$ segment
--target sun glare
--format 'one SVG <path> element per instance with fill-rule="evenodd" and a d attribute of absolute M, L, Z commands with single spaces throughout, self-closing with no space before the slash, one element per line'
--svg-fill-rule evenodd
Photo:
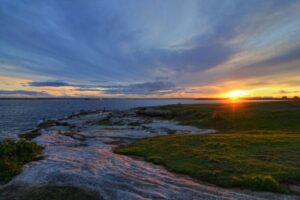
<path fill-rule="evenodd" d="M 236 99 L 244 97 L 247 95 L 247 92 L 243 90 L 235 90 L 233 91 L 232 91 L 227 94 L 227 98 L 228 97 L 232 99 Z"/>

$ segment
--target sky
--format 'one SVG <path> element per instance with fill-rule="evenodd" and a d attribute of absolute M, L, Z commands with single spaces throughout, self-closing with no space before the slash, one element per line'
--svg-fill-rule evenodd
<path fill-rule="evenodd" d="M 223 97 L 235 90 L 242 91 L 250 97 L 262 96 L 275 97 L 300 95 L 300 0 L 292 0 L 179 0 L 91 0 L 87 1 L 77 0 L 0 0 L 0 97 L 142 97 L 177 97 L 181 98 L 210 97 Z"/>

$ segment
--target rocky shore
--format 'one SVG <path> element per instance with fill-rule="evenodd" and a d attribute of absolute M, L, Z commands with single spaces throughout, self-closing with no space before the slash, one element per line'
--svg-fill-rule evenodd
<path fill-rule="evenodd" d="M 197 199 L 296 199 L 291 196 L 268 193 L 258 193 L 236 190 L 225 189 L 197 182 L 188 177 L 172 173 L 159 166 L 144 161 L 113 153 L 113 150 L 119 146 L 128 144 L 133 141 L 141 138 L 172 134 L 206 134 L 215 133 L 215 130 L 202 130 L 194 127 L 181 125 L 174 121 L 164 120 L 147 116 L 157 116 L 167 114 L 162 111 L 133 109 L 125 111 L 103 111 L 77 114 L 60 120 L 45 122 L 38 127 L 36 136 L 33 141 L 44 148 L 42 160 L 34 161 L 24 166 L 22 173 L 0 188 L 0 199 L 7 200 L 14 199 L 18 200 L 57 199 L 122 199 L 126 200 L 143 199 L 186 199 L 190 200 Z"/>

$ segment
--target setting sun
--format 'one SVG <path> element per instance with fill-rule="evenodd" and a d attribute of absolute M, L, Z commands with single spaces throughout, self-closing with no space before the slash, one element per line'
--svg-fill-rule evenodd
<path fill-rule="evenodd" d="M 228 97 L 232 99 L 236 99 L 238 98 L 245 97 L 248 93 L 246 91 L 242 90 L 235 90 L 230 92 L 227 94 L 227 98 Z"/>

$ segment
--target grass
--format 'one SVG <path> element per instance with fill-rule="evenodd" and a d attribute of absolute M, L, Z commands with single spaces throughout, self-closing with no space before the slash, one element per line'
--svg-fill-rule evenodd
<path fill-rule="evenodd" d="M 6 182 L 10 180 L 11 180 L 11 178 L 20 173 L 23 165 L 31 161 L 36 160 L 40 158 L 39 156 L 42 152 L 43 148 L 32 142 L 24 139 L 20 139 L 19 141 L 7 140 L 0 142 L 0 182 Z"/>
<path fill-rule="evenodd" d="M 246 103 L 209 104 L 181 105 L 162 106 L 158 109 L 168 110 L 172 111 L 172 115 L 164 117 L 166 118 L 173 119 L 180 121 L 182 124 L 191 125 L 201 128 L 210 128 L 217 129 L 222 131 L 237 130 L 241 131 L 246 130 L 275 130 L 296 131 L 300 132 L 300 101 L 285 101 L 283 102 L 268 102 Z"/>
<path fill-rule="evenodd" d="M 199 180 L 225 187 L 236 187 L 256 190 L 280 192 L 289 192 L 287 185 L 292 183 L 295 184 L 300 184 L 300 102 L 289 102 L 254 103 L 234 104 L 227 104 L 219 105 L 215 104 L 205 105 L 176 105 L 159 107 L 159 109 L 171 110 L 172 114 L 169 118 L 178 120 L 183 124 L 193 125 L 202 128 L 215 128 L 221 130 L 221 133 L 206 135 L 170 135 L 144 139 L 140 140 L 129 145 L 115 150 L 116 153 L 142 157 L 146 160 L 163 166 L 172 171 L 185 174 Z"/>

